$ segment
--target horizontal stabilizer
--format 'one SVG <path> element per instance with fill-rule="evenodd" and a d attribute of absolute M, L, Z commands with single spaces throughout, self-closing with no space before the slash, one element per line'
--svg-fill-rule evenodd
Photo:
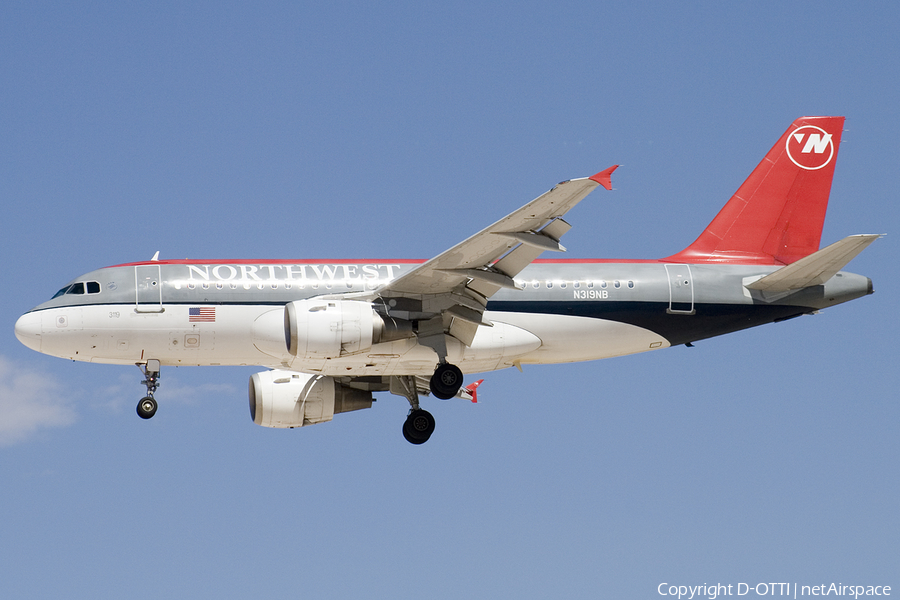
<path fill-rule="evenodd" d="M 881 236 L 877 234 L 864 234 L 847 237 L 784 267 L 745 286 L 750 289 L 772 292 L 784 292 L 824 284 L 876 239 Z"/>

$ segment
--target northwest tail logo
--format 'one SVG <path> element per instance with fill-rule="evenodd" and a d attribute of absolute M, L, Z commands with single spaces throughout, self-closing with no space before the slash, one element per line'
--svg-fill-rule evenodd
<path fill-rule="evenodd" d="M 832 141 L 832 134 L 827 133 L 822 129 L 816 126 L 806 125 L 798 128 L 788 135 L 786 143 L 786 149 L 788 156 L 793 163 L 799 167 L 808 170 L 818 170 L 829 164 L 834 156 L 834 145 Z"/>

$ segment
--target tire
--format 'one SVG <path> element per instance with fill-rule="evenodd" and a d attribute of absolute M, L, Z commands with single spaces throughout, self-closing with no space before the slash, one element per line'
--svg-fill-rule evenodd
<path fill-rule="evenodd" d="M 153 417 L 158 409 L 158 405 L 154 398 L 148 396 L 141 399 L 138 404 L 136 409 L 138 416 L 144 419 L 149 419 Z"/>
<path fill-rule="evenodd" d="M 463 375 L 461 371 L 457 366 L 447 363 L 443 363 L 438 366 L 435 371 L 430 380 L 430 389 L 433 396 L 445 400 L 455 397 L 463 383 Z"/>
<path fill-rule="evenodd" d="M 428 412 L 421 409 L 411 411 L 403 425 L 403 434 L 405 439 L 412 444 L 419 445 L 425 443 L 429 439 L 435 428 L 435 421 L 432 415 Z"/>

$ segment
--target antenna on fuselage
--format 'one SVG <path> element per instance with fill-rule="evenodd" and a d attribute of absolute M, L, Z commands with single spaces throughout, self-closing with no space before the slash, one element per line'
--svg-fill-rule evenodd
<path fill-rule="evenodd" d="M 160 251 L 156 251 L 156 252 L 152 258 L 149 260 L 154 261 L 158 261 L 159 259 L 159 257 Z"/>

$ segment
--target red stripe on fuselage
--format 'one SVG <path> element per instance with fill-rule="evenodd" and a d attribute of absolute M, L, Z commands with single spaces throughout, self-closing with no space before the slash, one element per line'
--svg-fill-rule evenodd
<path fill-rule="evenodd" d="M 420 264 L 427 261 L 423 259 L 208 259 L 175 259 L 173 260 L 143 261 L 113 265 L 107 268 L 150 265 L 192 265 L 202 264 L 206 265 L 219 264 Z"/>
<path fill-rule="evenodd" d="M 388 264 L 422 264 L 428 261 L 424 259 L 212 259 L 208 260 L 198 259 L 176 259 L 174 260 L 144 261 L 118 264 L 105 267 L 109 268 L 151 265 L 186 265 L 243 264 Z M 532 262 L 536 264 L 647 264 L 671 262 L 660 259 L 611 259 L 589 258 L 574 258 L 572 259 L 537 259 Z"/>

